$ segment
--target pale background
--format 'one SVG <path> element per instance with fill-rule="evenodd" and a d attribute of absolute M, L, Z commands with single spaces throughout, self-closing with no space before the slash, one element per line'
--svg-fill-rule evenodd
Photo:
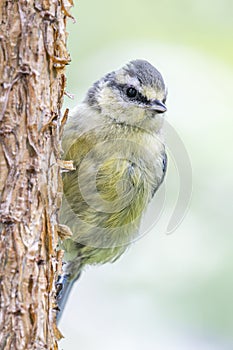
<path fill-rule="evenodd" d="M 111 2 L 106 0 L 92 1 L 79 0 L 72 12 L 77 20 L 76 24 L 69 23 L 69 46 L 72 62 L 68 70 L 68 83 L 67 90 L 75 95 L 74 101 L 66 98 L 64 106 L 72 107 L 83 98 L 88 87 L 105 73 L 117 68 L 131 59 L 146 58 L 164 74 L 169 90 L 167 118 L 179 134 L 189 154 L 193 171 L 193 193 L 188 212 L 183 222 L 173 234 L 167 236 L 165 231 L 179 191 L 179 180 L 175 166 L 170 158 L 166 184 L 166 201 L 163 215 L 150 232 L 134 244 L 126 254 L 115 264 L 89 268 L 84 272 L 69 301 L 59 327 L 66 338 L 59 344 L 63 350 L 130 350 L 197 350 L 233 350 L 233 237 L 232 233 L 233 201 L 233 169 L 232 144 L 233 122 L 233 47 L 232 43 L 233 29 L 233 2 L 229 0 L 170 0 L 162 1 L 146 0 L 142 1 L 122 0 Z"/>

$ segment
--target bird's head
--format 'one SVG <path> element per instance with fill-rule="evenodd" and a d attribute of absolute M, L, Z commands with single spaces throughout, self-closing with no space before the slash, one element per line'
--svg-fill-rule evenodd
<path fill-rule="evenodd" d="M 133 60 L 123 67 L 106 75 L 94 84 L 89 90 L 85 101 L 88 105 L 97 110 L 104 116 L 117 123 L 124 123 L 130 125 L 136 125 L 148 128 L 153 131 L 158 131 L 162 124 L 163 116 L 167 109 L 165 104 L 166 102 L 167 92 L 163 78 L 159 71 L 147 61 L 143 60 Z"/>

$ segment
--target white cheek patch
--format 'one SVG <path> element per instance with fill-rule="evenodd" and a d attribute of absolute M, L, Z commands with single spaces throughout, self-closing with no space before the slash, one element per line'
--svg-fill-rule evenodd
<path fill-rule="evenodd" d="M 101 107 L 106 106 L 106 107 L 111 106 L 109 107 L 113 108 L 113 106 L 117 104 L 117 98 L 115 94 L 113 92 L 111 88 L 107 87 L 105 87 L 100 91 L 98 101 Z"/>
<path fill-rule="evenodd" d="M 142 121 L 145 119 L 145 113 L 144 109 L 137 106 L 133 104 L 130 104 L 117 96 L 114 92 L 110 87 L 105 87 L 98 96 L 98 103 L 101 109 L 101 113 L 106 116 L 110 117 L 115 120 L 119 122 L 125 122 L 133 125 Z"/>

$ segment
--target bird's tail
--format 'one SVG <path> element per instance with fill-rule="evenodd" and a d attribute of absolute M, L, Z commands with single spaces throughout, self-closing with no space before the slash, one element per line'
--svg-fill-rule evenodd
<path fill-rule="evenodd" d="M 57 315 L 57 323 L 60 320 L 65 307 L 67 301 L 71 291 L 74 284 L 80 276 L 81 275 L 81 271 L 75 279 L 71 279 L 70 276 L 70 274 L 66 273 L 63 274 L 59 276 L 57 282 L 56 281 L 57 295 L 56 297 L 57 299 L 58 310 Z"/>

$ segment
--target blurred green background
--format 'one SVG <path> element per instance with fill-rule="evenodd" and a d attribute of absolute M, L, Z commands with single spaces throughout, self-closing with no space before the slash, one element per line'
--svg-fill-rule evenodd
<path fill-rule="evenodd" d="M 147 59 L 161 71 L 167 83 L 169 92 L 167 118 L 179 134 L 189 154 L 193 171 L 193 193 L 188 212 L 183 222 L 173 234 L 165 235 L 166 228 L 177 198 L 179 189 L 179 180 L 175 166 L 170 158 L 166 182 L 166 202 L 162 217 L 149 233 L 134 244 L 126 254 L 116 263 L 87 269 L 74 289 L 63 316 L 60 327 L 66 338 L 59 345 L 65 350 L 114 350 L 118 349 L 151 350 L 233 349 L 233 237 L 232 233 L 233 205 L 233 170 L 232 143 L 233 121 L 233 4 L 232 0 L 174 0 L 114 1 L 100 0 L 95 2 L 79 0 L 72 11 L 77 21 L 76 25 L 69 21 L 69 46 L 72 62 L 67 71 L 68 81 L 67 90 L 76 95 L 73 101 L 66 98 L 64 106 L 71 108 L 82 100 L 89 86 L 107 72 L 117 68 L 131 59 L 140 58 Z"/>

